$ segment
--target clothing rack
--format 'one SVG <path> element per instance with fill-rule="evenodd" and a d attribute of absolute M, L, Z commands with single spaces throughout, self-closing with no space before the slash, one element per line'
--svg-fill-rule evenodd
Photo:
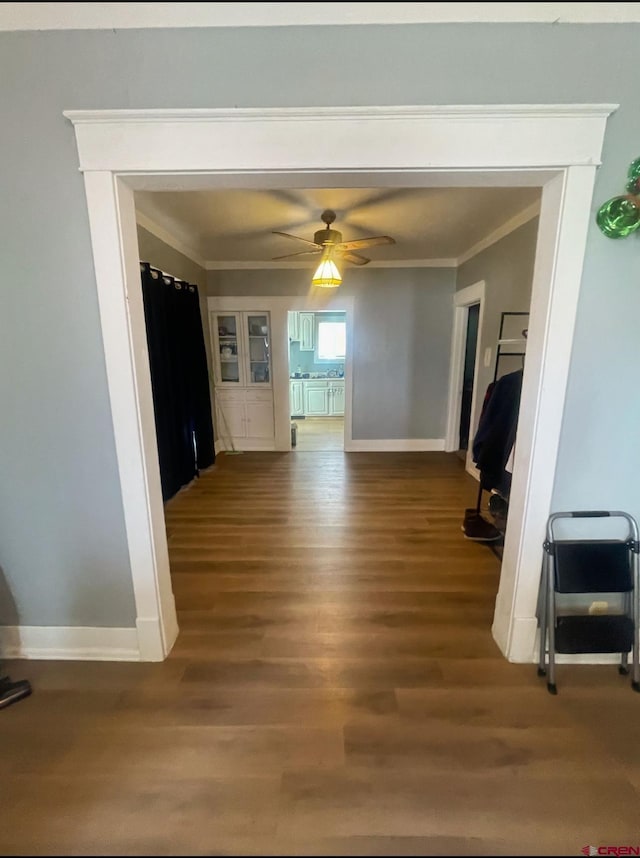
<path fill-rule="evenodd" d="M 524 358 L 526 347 L 528 328 L 527 325 L 521 329 L 519 337 L 505 336 L 505 323 L 513 317 L 529 317 L 529 311 L 503 311 L 501 315 L 499 334 L 497 344 L 495 365 L 492 386 L 497 382 L 498 378 L 501 359 L 505 357 L 520 357 Z M 466 533 L 467 524 L 473 519 L 486 526 L 487 531 L 491 529 L 491 524 L 482 518 L 481 512 L 484 489 L 480 479 L 475 509 L 466 510 L 463 528 L 469 539 L 474 537 Z M 496 534 L 499 528 L 495 527 L 493 538 L 478 538 L 478 541 L 485 541 L 492 552 L 500 559 L 502 558 L 503 539 Z"/>
<path fill-rule="evenodd" d="M 529 311 L 506 311 L 501 313 L 501 319 L 497 346 L 495 367 L 493 381 L 495 383 L 498 377 L 499 363 L 501 357 L 515 357 L 520 356 L 524 358 L 528 331 L 528 326 L 521 331 L 521 337 L 512 338 L 504 336 L 505 321 L 508 317 L 517 316 L 529 316 Z M 508 351 L 504 349 L 521 347 L 521 351 Z"/>

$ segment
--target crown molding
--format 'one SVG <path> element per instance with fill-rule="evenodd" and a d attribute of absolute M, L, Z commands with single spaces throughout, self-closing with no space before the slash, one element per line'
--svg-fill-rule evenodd
<path fill-rule="evenodd" d="M 136 221 L 138 225 L 175 250 L 180 253 L 205 270 L 233 270 L 308 269 L 313 267 L 313 263 L 296 260 L 287 262 L 286 260 L 271 261 L 251 260 L 205 260 L 193 249 L 147 215 L 136 209 Z M 366 266 L 370 268 L 457 268 L 458 262 L 456 258 L 431 258 L 429 259 L 383 260 L 373 260 Z"/>
<path fill-rule="evenodd" d="M 204 266 L 206 270 L 264 270 L 277 269 L 281 270 L 292 269 L 313 269 L 317 262 L 287 261 L 226 261 L 208 260 Z M 366 265 L 366 269 L 379 268 L 391 269 L 406 268 L 456 268 L 458 263 L 455 258 L 428 258 L 426 259 L 379 260 L 373 260 Z M 349 266 L 348 267 L 356 270 L 359 266 Z"/>
<path fill-rule="evenodd" d="M 217 271 L 228 270 L 300 270 L 314 267 L 308 261 L 264 260 L 205 260 L 195 251 L 151 218 L 136 209 L 136 222 L 143 228 L 205 270 Z M 540 201 L 536 201 L 508 220 L 458 257 L 391 260 L 371 260 L 367 265 L 367 269 L 442 268 L 457 268 L 540 214 Z"/>
<path fill-rule="evenodd" d="M 74 126 L 87 124 L 91 125 L 136 123 L 157 123 L 161 121 L 174 123 L 191 122 L 255 122 L 297 120 L 322 122 L 352 120 L 411 119 L 463 117 L 468 120 L 479 119 L 493 120 L 497 117 L 503 120 L 513 119 L 566 118 L 606 118 L 618 109 L 619 105 L 612 103 L 577 104 L 559 104 L 456 105 L 403 105 L 381 106 L 240 108 L 169 108 L 147 109 L 64 110 L 63 114 Z"/>
<path fill-rule="evenodd" d="M 506 3 L 440 2 L 428 3 L 398 2 L 391 4 L 374 3 L 366 4 L 352 2 L 315 4 L 309 3 L 196 3 L 192 2 L 146 3 L 29 3 L 0 3 L 0 30 L 50 30 L 214 27 L 248 27 L 380 25 L 463 23 L 490 24 L 509 23 L 586 24 L 639 22 L 640 18 L 640 3 Z"/>
<path fill-rule="evenodd" d="M 499 241 L 523 225 L 536 217 L 540 215 L 540 200 L 538 200 L 511 218 L 506 221 L 499 227 L 472 246 L 459 257 L 456 261 L 456 266 L 461 266 L 472 258 Z"/>
<path fill-rule="evenodd" d="M 175 250 L 203 269 L 207 267 L 206 261 L 199 256 L 193 249 L 176 237 L 165 228 L 149 217 L 136 209 L 136 221 L 138 225 Z"/>

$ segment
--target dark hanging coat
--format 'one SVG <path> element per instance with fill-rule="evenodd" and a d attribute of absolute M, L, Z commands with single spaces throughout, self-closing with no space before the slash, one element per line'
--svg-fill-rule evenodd
<path fill-rule="evenodd" d="M 515 441 L 521 394 L 523 371 L 517 370 L 498 379 L 494 384 L 486 401 L 472 447 L 473 460 L 480 472 L 482 488 L 486 490 L 505 490 L 510 484 L 510 476 L 504 470 Z"/>

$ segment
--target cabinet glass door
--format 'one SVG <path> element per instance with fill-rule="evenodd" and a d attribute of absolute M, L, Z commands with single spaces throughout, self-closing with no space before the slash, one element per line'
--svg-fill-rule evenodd
<path fill-rule="evenodd" d="M 217 353 L 216 358 L 219 370 L 219 382 L 241 385 L 241 352 L 239 340 L 238 314 L 216 314 L 215 319 L 216 327 Z"/>
<path fill-rule="evenodd" d="M 251 385 L 270 385 L 270 331 L 268 314 L 255 314 L 247 313 L 246 318 L 246 331 L 248 346 L 248 368 L 249 376 L 247 382 Z"/>

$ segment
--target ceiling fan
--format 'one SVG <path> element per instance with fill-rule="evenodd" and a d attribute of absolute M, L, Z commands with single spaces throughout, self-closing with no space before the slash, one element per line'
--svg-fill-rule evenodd
<path fill-rule="evenodd" d="M 274 257 L 273 261 L 306 255 L 323 254 L 323 259 L 329 259 L 338 258 L 357 265 L 365 265 L 371 260 L 356 251 L 375 246 L 395 244 L 395 240 L 389 236 L 383 235 L 343 242 L 341 232 L 331 228 L 331 224 L 336 220 L 336 213 L 331 210 L 325 210 L 321 216 L 321 220 L 325 223 L 326 227 L 315 232 L 313 241 L 287 233 L 273 230 L 273 234 L 303 242 L 311 247 L 307 249 L 282 256 Z"/>

